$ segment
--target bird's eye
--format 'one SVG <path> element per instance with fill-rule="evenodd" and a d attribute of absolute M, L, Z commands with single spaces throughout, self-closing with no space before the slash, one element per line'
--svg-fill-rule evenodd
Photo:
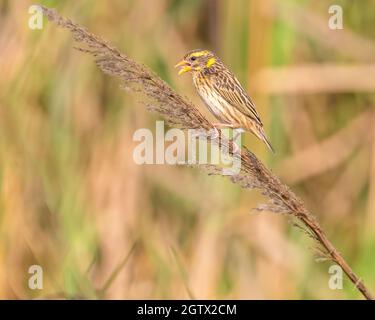
<path fill-rule="evenodd" d="M 191 61 L 195 61 L 197 58 L 194 56 L 193 55 L 190 59 Z"/>

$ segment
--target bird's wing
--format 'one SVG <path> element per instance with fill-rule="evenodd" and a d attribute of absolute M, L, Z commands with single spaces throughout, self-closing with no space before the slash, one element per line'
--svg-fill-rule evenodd
<path fill-rule="evenodd" d="M 259 125 L 263 126 L 261 120 L 253 102 L 241 85 L 237 79 L 231 74 L 224 77 L 215 77 L 214 84 L 214 88 L 220 96 L 224 98 L 226 102 L 227 102 L 234 107 L 243 114 L 257 122 Z"/>

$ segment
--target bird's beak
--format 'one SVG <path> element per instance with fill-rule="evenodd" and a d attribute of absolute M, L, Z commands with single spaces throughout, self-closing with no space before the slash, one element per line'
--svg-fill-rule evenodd
<path fill-rule="evenodd" d="M 178 75 L 180 75 L 184 73 L 192 70 L 192 68 L 190 64 L 185 60 L 183 60 L 181 61 L 174 66 L 176 67 L 174 68 L 181 67 L 178 73 Z"/>

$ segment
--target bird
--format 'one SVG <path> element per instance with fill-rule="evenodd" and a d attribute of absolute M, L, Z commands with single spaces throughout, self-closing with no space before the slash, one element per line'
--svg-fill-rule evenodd
<path fill-rule="evenodd" d="M 197 49 L 187 52 L 180 62 L 175 65 L 176 68 L 180 68 L 178 74 L 180 75 L 187 72 L 192 74 L 193 82 L 198 93 L 209 110 L 219 122 L 214 124 L 215 129 L 226 128 L 239 129 L 239 133 L 250 131 L 265 144 L 273 153 L 275 152 L 264 131 L 263 124 L 252 100 L 238 80 L 234 75 L 224 64 L 217 55 L 208 50 Z"/>

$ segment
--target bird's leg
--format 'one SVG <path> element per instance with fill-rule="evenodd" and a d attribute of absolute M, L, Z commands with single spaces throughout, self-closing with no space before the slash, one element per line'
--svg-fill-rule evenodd
<path fill-rule="evenodd" d="M 218 142 L 219 148 L 221 145 L 221 133 L 222 135 L 221 129 L 229 126 L 230 127 L 231 125 L 220 123 L 213 123 L 214 132 L 210 137 L 213 141 L 217 139 L 219 140 Z"/>
<path fill-rule="evenodd" d="M 216 129 L 221 128 L 219 129 L 226 128 L 230 128 L 234 130 L 237 129 L 242 129 L 241 126 L 239 126 L 235 124 L 218 123 L 214 123 L 213 125 Z M 243 131 L 244 130 L 240 130 L 237 132 L 233 134 L 232 140 L 236 140 L 238 137 Z"/>
<path fill-rule="evenodd" d="M 221 136 L 221 134 L 220 129 L 219 129 L 215 126 L 214 125 L 213 134 L 210 135 L 211 140 L 215 140 Z"/>
<path fill-rule="evenodd" d="M 240 135 L 241 135 L 242 131 L 240 130 L 236 131 L 238 132 L 234 132 L 232 139 L 233 149 L 233 153 L 235 154 L 239 153 L 240 149 L 240 145 L 239 147 L 236 142 L 235 142 Z"/>
<path fill-rule="evenodd" d="M 234 127 L 230 124 L 222 123 L 213 123 L 214 130 L 214 134 L 210 136 L 212 140 L 216 140 L 216 139 L 221 137 L 221 129 L 226 128 L 232 128 Z"/>
<path fill-rule="evenodd" d="M 224 128 L 230 128 L 234 130 L 236 129 L 243 129 L 239 126 L 234 124 L 220 123 L 214 123 L 213 125 L 216 130 L 218 130 Z M 234 134 L 231 140 L 232 142 L 232 150 L 233 154 L 239 154 L 240 148 L 235 142 L 235 141 L 242 132 L 241 130 L 237 131 L 239 132 L 234 133 Z"/>
<path fill-rule="evenodd" d="M 215 133 L 215 137 L 212 139 L 215 139 L 219 137 L 220 136 L 221 138 L 221 129 L 226 128 L 233 128 L 233 125 L 232 124 L 222 123 L 213 123 L 213 127 L 215 128 L 215 132 L 217 132 L 217 136 Z"/>
<path fill-rule="evenodd" d="M 220 144 L 221 135 L 221 131 L 215 126 L 214 125 L 212 130 L 211 128 L 208 132 L 205 130 L 198 130 L 192 133 L 191 134 L 191 138 L 199 138 L 197 139 L 203 138 L 208 139 L 213 141 L 218 139 L 219 137 L 219 142 Z"/>

